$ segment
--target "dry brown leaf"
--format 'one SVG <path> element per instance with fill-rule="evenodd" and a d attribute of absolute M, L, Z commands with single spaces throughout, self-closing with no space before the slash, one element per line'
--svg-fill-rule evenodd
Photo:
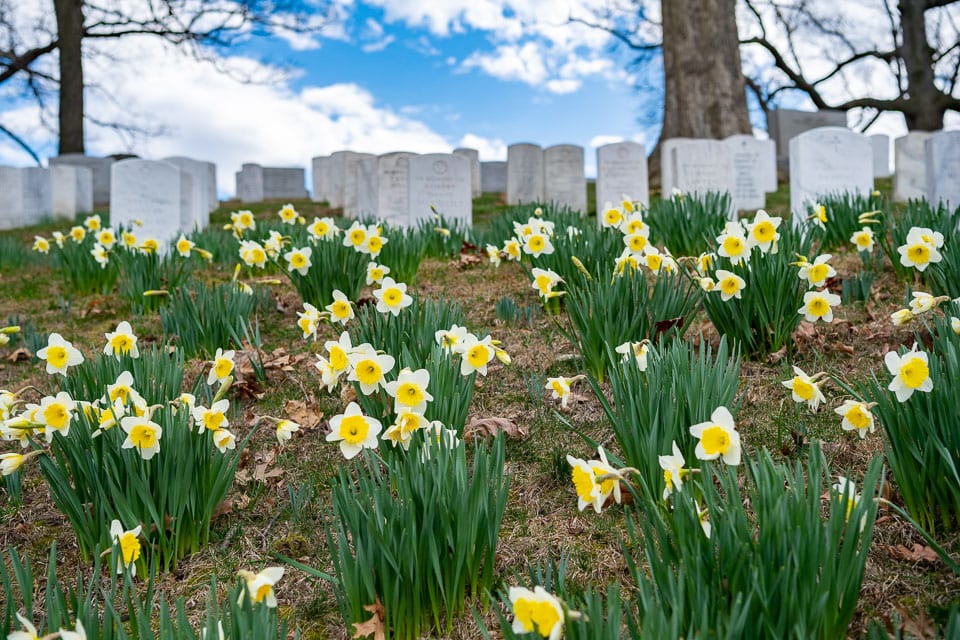
<path fill-rule="evenodd" d="M 29 360 L 33 355 L 28 349 L 24 347 L 20 347 L 9 354 L 7 358 L 9 362 L 15 363 L 21 360 Z"/>
<path fill-rule="evenodd" d="M 351 623 L 355 630 L 352 639 L 365 638 L 372 634 L 374 635 L 374 640 L 385 640 L 385 610 L 377 595 L 374 605 L 366 605 L 362 608 L 371 613 L 373 617 L 361 623 Z"/>
<path fill-rule="evenodd" d="M 528 433 L 526 428 L 519 426 L 510 419 L 498 417 L 478 418 L 475 417 L 470 420 L 463 430 L 463 440 L 469 442 L 478 438 L 494 437 L 498 432 L 503 432 L 507 437 L 517 439 L 523 439 L 527 437 Z"/>
<path fill-rule="evenodd" d="M 940 561 L 938 554 L 930 547 L 916 543 L 914 543 L 911 549 L 903 545 L 887 545 L 887 550 L 893 557 L 900 558 L 913 562 L 925 562 L 936 563 Z"/>
<path fill-rule="evenodd" d="M 319 426 L 324 415 L 313 398 L 309 398 L 306 402 L 298 400 L 289 400 L 284 403 L 283 410 L 289 419 L 298 424 L 305 429 L 313 429 Z"/>
<path fill-rule="evenodd" d="M 480 257 L 476 255 L 464 253 L 460 255 L 458 260 L 451 262 L 458 269 L 463 269 L 475 266 L 481 263 L 482 261 Z"/>
<path fill-rule="evenodd" d="M 283 469 L 277 468 L 269 468 L 268 464 L 264 463 L 256 466 L 253 475 L 253 479 L 267 483 L 274 478 L 279 478 L 284 473 Z"/>

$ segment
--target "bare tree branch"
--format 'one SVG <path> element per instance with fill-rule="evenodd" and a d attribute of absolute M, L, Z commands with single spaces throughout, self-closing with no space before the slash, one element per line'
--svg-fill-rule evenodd
<path fill-rule="evenodd" d="M 37 154 L 30 145 L 23 140 L 23 139 L 1 124 L 0 125 L 0 132 L 6 135 L 12 140 L 34 159 L 38 166 L 42 166 L 42 162 Z"/>

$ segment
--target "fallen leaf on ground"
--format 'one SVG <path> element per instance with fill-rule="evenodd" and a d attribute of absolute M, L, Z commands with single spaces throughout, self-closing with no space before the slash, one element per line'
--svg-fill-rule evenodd
<path fill-rule="evenodd" d="M 374 640 L 385 640 L 385 610 L 377 595 L 374 605 L 363 605 L 363 609 L 371 613 L 372 617 L 364 622 L 360 623 L 351 623 L 355 630 L 352 639 L 365 638 L 372 634 L 374 635 Z"/>
<path fill-rule="evenodd" d="M 20 347 L 12 352 L 7 358 L 10 362 L 16 363 L 21 360 L 29 360 L 33 354 L 29 350 L 24 347 Z"/>
<path fill-rule="evenodd" d="M 522 439 L 526 438 L 528 434 L 526 429 L 518 425 L 510 419 L 498 417 L 478 418 L 475 417 L 470 420 L 463 430 L 463 439 L 468 442 L 478 438 L 494 437 L 497 433 L 502 431 L 507 437 L 517 439 Z"/>
<path fill-rule="evenodd" d="M 904 559 L 913 562 L 927 562 L 934 563 L 939 562 L 940 559 L 937 553 L 930 547 L 916 543 L 914 543 L 911 549 L 903 545 L 887 545 L 887 550 L 892 556 Z"/>
<path fill-rule="evenodd" d="M 283 411 L 289 419 L 298 424 L 305 429 L 312 429 L 318 427 L 324 415 L 319 406 L 311 397 L 306 402 L 298 400 L 287 400 L 283 406 Z"/>

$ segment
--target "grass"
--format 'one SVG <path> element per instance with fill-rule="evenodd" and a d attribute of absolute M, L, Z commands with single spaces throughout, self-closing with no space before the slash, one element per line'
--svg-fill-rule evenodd
<path fill-rule="evenodd" d="M 505 465 L 512 479 L 496 557 L 496 589 L 510 587 L 531 567 L 568 556 L 566 581 L 580 587 L 618 582 L 626 600 L 633 593 L 620 542 L 628 520 L 624 510 L 612 508 L 599 515 L 578 512 L 565 455 L 590 458 L 590 439 L 619 454 L 600 404 L 584 380 L 573 385 L 574 398 L 564 411 L 541 386 L 548 375 L 577 375 L 576 351 L 542 312 L 521 317 L 499 304 L 508 296 L 517 310 L 542 306 L 520 268 L 508 262 L 496 269 L 485 262 L 460 268 L 447 259 L 427 259 L 421 265 L 414 290 L 422 296 L 461 303 L 471 332 L 496 336 L 514 360 L 509 367 L 495 362 L 488 377 L 478 379 L 468 417 L 506 417 L 526 430 L 526 439 L 506 441 Z M 345 402 L 320 390 L 311 352 L 318 348 L 301 340 L 295 327 L 298 296 L 287 281 L 270 289 L 275 301 L 260 314 L 268 378 L 264 384 L 250 379 L 235 391 L 236 421 L 248 424 L 262 414 L 284 417 L 293 402 L 305 403 L 314 418 L 281 449 L 270 428 L 260 428 L 251 442 L 234 486 L 213 523 L 210 548 L 182 559 L 175 574 L 163 575 L 157 587 L 174 597 L 204 595 L 213 575 L 220 584 L 232 584 L 235 571 L 277 564 L 275 554 L 289 555 L 326 573 L 333 569 L 319 513 L 331 511 L 331 485 L 343 463 L 335 446 L 325 442 L 325 420 L 343 409 Z M 790 378 L 790 364 L 809 372 L 827 371 L 851 384 L 880 370 L 883 352 L 914 340 L 911 327 L 892 327 L 888 315 L 901 306 L 904 288 L 886 264 L 873 283 L 873 294 L 867 303 L 841 306 L 836 323 L 797 333 L 795 353 L 744 362 L 740 379 L 738 424 L 747 450 L 770 449 L 780 461 L 804 460 L 810 442 L 820 441 L 829 466 L 861 478 L 871 456 L 883 450 L 878 433 L 863 440 L 842 431 L 832 410 L 844 393 L 836 385 L 824 388 L 832 403 L 818 413 L 798 412 L 780 381 Z M 0 264 L 0 295 L 5 317 L 16 314 L 42 334 L 59 332 L 91 355 L 122 319 L 131 320 L 143 347 L 164 342 L 157 313 L 130 319 L 115 293 L 71 297 L 45 257 L 18 253 L 14 265 Z M 874 533 L 864 585 L 850 634 L 857 637 L 871 619 L 884 618 L 891 609 L 913 624 L 942 624 L 949 605 L 960 597 L 960 581 L 940 564 L 902 554 L 925 542 L 897 514 L 881 509 Z M 70 524 L 52 505 L 35 466 L 23 478 L 23 507 L 0 507 L 0 548 L 11 547 L 30 557 L 42 581 L 49 545 L 56 541 L 63 564 L 89 570 L 79 559 Z M 330 587 L 290 568 L 276 588 L 282 609 L 308 638 L 349 638 Z M 53 382 L 29 359 L 8 360 L 20 341 L 0 349 L 0 388 L 15 390 L 31 384 L 49 390 Z M 227 202 L 212 215 L 212 226 L 225 224 L 234 209 L 252 209 L 260 221 L 273 220 L 282 203 L 246 204 Z M 475 202 L 476 226 L 488 224 L 507 209 L 497 194 L 486 194 Z M 47 233 L 58 227 L 51 226 L 0 233 L 0 247 L 29 246 L 35 233 Z M 717 343 L 719 338 L 701 311 L 687 332 L 687 341 Z M 477 621 L 469 614 L 455 621 L 445 638 L 478 638 Z M 233 274 L 230 260 L 208 266 L 197 274 L 211 282 L 223 282 Z M 322 204 L 301 200 L 293 203 L 307 220 L 330 213 Z M 771 216 L 786 210 L 790 198 L 785 188 L 767 198 Z M 860 267 L 857 256 L 841 253 L 835 263 L 842 277 Z M 186 378 L 193 381 L 204 367 L 199 357 L 186 362 Z M 340 331 L 322 324 L 317 343 L 336 338 Z M 497 611 L 482 614 L 488 628 L 497 627 Z M 941 540 L 956 557 L 960 547 L 955 539 Z M 899 501 L 896 484 L 888 480 L 889 499 Z M 279 361 L 286 356 L 303 358 L 290 366 Z M 880 190 L 889 193 L 890 180 L 878 182 Z M 0 504 L 8 499 L 0 484 Z M 608 382 L 600 388 L 609 398 Z"/>

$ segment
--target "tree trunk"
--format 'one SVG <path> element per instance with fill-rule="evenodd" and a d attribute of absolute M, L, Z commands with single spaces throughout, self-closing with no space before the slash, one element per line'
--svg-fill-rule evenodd
<path fill-rule="evenodd" d="M 662 0 L 664 87 L 664 104 L 663 125 L 660 141 L 676 137 L 707 138 L 723 138 L 731 135 L 751 132 L 747 106 L 745 82 L 742 75 L 735 9 L 737 0 Z M 660 142 L 649 161 L 650 173 L 659 175 Z"/>
<path fill-rule="evenodd" d="M 901 54 L 907 73 L 909 97 L 909 107 L 903 111 L 908 130 L 934 131 L 942 128 L 944 115 L 947 108 L 942 95 L 934 83 L 934 52 L 927 42 L 925 20 L 926 0 L 899 0 L 898 6 L 902 36 Z"/>
<path fill-rule="evenodd" d="M 84 25 L 83 0 L 54 0 L 55 13 L 57 18 L 60 81 L 59 92 L 59 153 L 84 153 L 84 83 L 82 61 L 82 44 Z"/>

